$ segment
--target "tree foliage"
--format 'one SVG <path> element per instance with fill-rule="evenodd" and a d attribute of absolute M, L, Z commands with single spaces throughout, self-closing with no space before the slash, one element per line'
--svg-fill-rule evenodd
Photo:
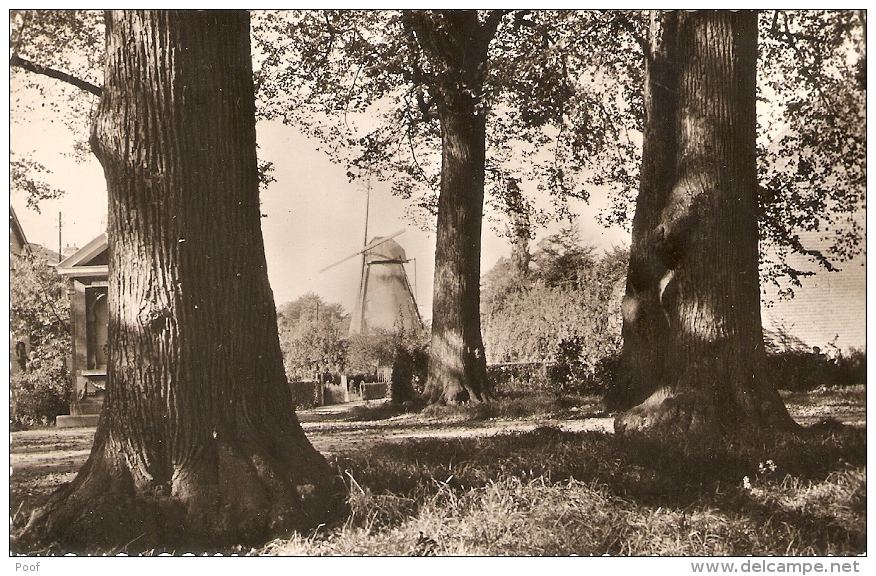
<path fill-rule="evenodd" d="M 485 346 L 489 362 L 556 362 L 562 360 L 570 343 L 581 343 L 574 355 L 578 361 L 594 366 L 602 358 L 615 355 L 619 351 L 621 322 L 620 308 L 628 254 L 626 250 L 619 248 L 600 254 L 592 247 L 581 246 L 577 230 L 570 228 L 542 240 L 533 254 L 528 274 L 524 279 L 518 276 L 511 261 L 503 258 L 485 275 L 482 304 Z"/>
<path fill-rule="evenodd" d="M 103 20 L 100 12 L 92 10 L 10 10 L 10 121 L 14 127 L 26 125 L 35 115 L 49 112 L 49 116 L 78 136 L 78 140 L 69 153 L 80 160 L 90 154 L 87 143 L 87 136 L 93 110 L 100 93 L 100 68 L 104 52 Z M 27 151 L 10 149 L 10 190 L 25 193 L 27 206 L 39 213 L 41 201 L 57 199 L 64 191 L 45 183 L 44 177 L 51 172 L 49 168 L 27 157 Z"/>
<path fill-rule="evenodd" d="M 634 11 L 581 12 L 522 10 L 506 13 L 490 48 L 490 64 L 484 97 L 488 113 L 487 216 L 497 221 L 497 229 L 511 238 L 522 238 L 520 226 L 536 226 L 569 213 L 562 198 L 586 198 L 598 186 L 610 186 L 611 207 L 600 215 L 603 223 L 628 224 L 632 214 L 641 152 L 641 88 L 647 12 Z M 865 198 L 865 71 L 863 20 L 861 11 L 763 11 L 760 16 L 759 91 L 759 179 L 761 187 L 762 276 L 787 292 L 803 277 L 819 269 L 831 270 L 861 252 Z M 348 12 L 306 11 L 261 14 L 256 30 L 262 66 L 257 72 L 263 115 L 301 125 L 354 179 L 369 174 L 392 181 L 393 190 L 412 199 L 411 210 L 428 226 L 435 209 L 440 143 L 435 111 L 425 81 L 431 73 L 405 33 L 399 13 L 388 11 Z M 547 192 L 556 200 L 547 210 L 543 200 Z"/>
<path fill-rule="evenodd" d="M 290 380 L 311 380 L 315 373 L 344 371 L 347 361 L 347 346 L 346 337 L 349 326 L 349 316 L 345 314 L 340 304 L 332 304 L 325 302 L 322 298 L 311 292 L 278 307 L 278 326 L 280 342 L 287 376 Z"/>
<path fill-rule="evenodd" d="M 759 76 L 758 94 L 761 101 L 759 117 L 758 161 L 761 209 L 762 275 L 788 294 L 800 283 L 800 278 L 814 274 L 818 269 L 833 270 L 862 252 L 866 190 L 866 71 L 864 21 L 861 11 L 839 10 L 802 10 L 798 11 L 765 11 L 760 15 Z"/>
<path fill-rule="evenodd" d="M 52 172 L 41 163 L 29 159 L 20 157 L 10 150 L 10 160 L 9 164 L 10 172 L 9 178 L 10 190 L 22 192 L 26 195 L 27 206 L 40 213 L 40 202 L 47 200 L 51 200 L 59 197 L 63 194 L 62 190 L 53 187 L 44 180 L 44 176 Z"/>
<path fill-rule="evenodd" d="M 485 97 L 490 114 L 488 126 L 487 213 L 498 231 L 544 224 L 548 219 L 569 214 L 562 197 L 586 197 L 604 184 L 612 188 L 610 208 L 601 215 L 603 223 L 628 223 L 632 214 L 640 159 L 642 50 L 647 14 L 631 10 L 584 11 L 514 10 L 504 15 L 492 45 Z M 760 13 L 759 92 L 759 179 L 761 187 L 762 276 L 789 295 L 802 278 L 819 270 L 834 270 L 863 251 L 863 211 L 865 204 L 865 118 L 866 76 L 864 12 L 847 10 L 780 10 Z M 436 203 L 440 157 L 440 131 L 425 81 L 430 72 L 402 27 L 400 11 L 307 11 L 254 12 L 254 51 L 260 115 L 299 126 L 355 178 L 371 175 L 392 180 L 394 190 L 412 200 L 409 210 L 425 226 L 431 225 Z M 103 59 L 103 25 L 99 10 L 14 10 L 10 11 L 11 121 L 22 122 L 36 109 L 51 110 L 83 138 L 100 89 L 100 64 Z M 38 187 L 40 167 L 12 157 L 12 168 L 29 194 Z M 44 96 L 37 104 L 24 94 L 30 89 Z M 545 205 L 546 192 L 556 201 Z"/>
<path fill-rule="evenodd" d="M 92 157 L 88 139 L 90 127 L 102 90 L 102 71 L 105 55 L 104 13 L 99 10 L 56 10 L 10 10 L 10 121 L 15 124 L 26 124 L 35 114 L 50 113 L 52 123 L 56 119 L 78 138 L 69 153 L 80 162 Z M 39 201 L 57 198 L 63 194 L 62 190 L 52 188 L 40 180 L 39 176 L 50 171 L 40 164 L 20 156 L 10 151 L 10 167 L 14 187 L 27 193 L 27 206 L 39 212 Z M 272 175 L 273 165 L 269 162 L 259 161 L 259 176 L 262 190 L 275 180 Z"/>
<path fill-rule="evenodd" d="M 101 92 L 102 64 L 105 56 L 103 14 L 96 10 L 11 10 L 10 15 L 10 74 L 12 122 L 27 122 L 30 112 L 48 110 L 76 134 L 81 135 L 83 144 L 78 151 L 87 152 L 86 138 L 94 109 Z M 42 98 L 37 99 L 29 98 L 25 92 L 35 90 Z"/>
<path fill-rule="evenodd" d="M 628 46 L 619 46 L 608 16 L 599 12 L 525 10 L 521 11 L 483 11 L 479 20 L 498 19 L 495 34 L 490 44 L 481 105 L 487 119 L 486 191 L 489 205 L 501 214 L 525 211 L 542 224 L 550 215 L 533 203 L 534 195 L 550 193 L 556 201 L 554 216 L 568 214 L 565 198 L 587 198 L 593 186 L 607 183 L 620 188 L 635 186 L 637 151 L 631 132 L 638 100 L 634 86 L 640 77 Z M 428 227 L 436 210 L 441 147 L 435 91 L 436 81 L 448 72 L 422 53 L 400 11 L 320 11 L 259 12 L 254 27 L 260 114 L 302 127 L 335 161 L 343 164 L 350 179 L 372 176 L 390 181 L 394 192 L 412 200 L 410 212 Z M 519 192 L 521 183 L 528 201 L 509 200 L 509 192 Z M 595 50 L 597 44 L 618 49 Z"/>
<path fill-rule="evenodd" d="M 11 426 L 21 427 L 52 422 L 58 414 L 66 413 L 69 405 L 70 386 L 66 362 L 70 347 L 69 306 L 64 285 L 48 262 L 48 252 L 36 246 L 33 254 L 10 254 L 9 296 L 10 310 L 10 331 L 14 343 L 28 341 L 31 348 L 24 372 L 15 372 L 11 378 L 11 401 L 10 412 Z"/>

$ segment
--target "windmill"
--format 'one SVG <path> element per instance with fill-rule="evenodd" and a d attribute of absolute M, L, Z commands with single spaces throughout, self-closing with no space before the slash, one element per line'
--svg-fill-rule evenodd
<path fill-rule="evenodd" d="M 404 265 L 414 260 L 408 259 L 404 249 L 393 239 L 404 232 L 404 228 L 388 236 L 377 236 L 368 241 L 368 202 L 366 202 L 365 243 L 362 249 L 324 268 L 320 272 L 327 270 L 361 255 L 360 286 L 350 325 L 350 334 L 367 334 L 374 329 L 392 330 L 398 327 L 399 321 L 405 331 L 422 329 L 422 319 Z"/>

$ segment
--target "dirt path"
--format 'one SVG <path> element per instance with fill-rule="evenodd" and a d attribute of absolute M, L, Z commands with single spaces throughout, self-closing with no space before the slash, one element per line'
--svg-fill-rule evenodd
<path fill-rule="evenodd" d="M 315 448 L 326 455 L 355 451 L 374 443 L 395 442 L 418 438 L 456 438 L 486 436 L 530 431 L 542 426 L 553 426 L 569 431 L 594 431 L 613 432 L 613 421 L 609 418 L 596 418 L 577 420 L 555 420 L 551 419 L 525 420 L 494 420 L 485 422 L 435 423 L 437 424 L 405 423 L 409 418 L 401 417 L 378 423 L 348 422 L 324 423 L 320 422 L 303 422 L 302 426 Z"/>
<path fill-rule="evenodd" d="M 556 426 L 569 431 L 598 430 L 611 432 L 612 424 L 609 418 L 578 420 L 526 420 L 446 423 L 415 422 L 413 416 L 407 415 L 374 422 L 350 422 L 340 420 L 353 404 L 340 407 L 328 407 L 300 412 L 302 426 L 314 447 L 326 456 L 366 449 L 375 443 L 398 442 L 414 438 L 452 438 L 480 436 L 529 431 L 544 425 Z M 10 512 L 14 520 L 21 522 L 28 511 L 40 503 L 57 487 L 72 480 L 89 455 L 95 428 L 50 429 L 14 432 L 11 436 L 10 453 Z"/>
<path fill-rule="evenodd" d="M 413 416 L 402 416 L 376 422 L 354 422 L 329 420 L 345 410 L 302 410 L 302 427 L 317 450 L 327 455 L 354 451 L 375 443 L 402 441 L 415 438 L 455 438 L 481 436 L 530 431 L 540 426 L 555 426 L 568 431 L 582 431 L 589 430 L 611 432 L 613 422 L 608 418 L 573 420 L 496 420 L 484 422 L 434 423 L 413 422 Z M 95 432 L 95 428 L 70 428 L 23 431 L 13 433 L 10 447 L 11 487 L 19 486 L 29 494 L 55 482 L 62 481 L 80 467 L 88 457 Z M 35 481 L 37 477 L 43 477 L 41 481 Z"/>

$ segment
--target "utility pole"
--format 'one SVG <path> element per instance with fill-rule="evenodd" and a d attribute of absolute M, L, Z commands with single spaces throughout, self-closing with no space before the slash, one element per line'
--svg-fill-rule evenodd
<path fill-rule="evenodd" d="M 62 244 L 62 214 L 63 213 L 59 212 L 58 221 L 58 253 L 59 257 L 58 260 L 60 263 L 63 259 Z"/>
<path fill-rule="evenodd" d="M 359 324 L 361 333 L 365 333 L 365 324 L 364 320 L 365 310 L 365 291 L 367 290 L 366 277 L 367 262 L 365 249 L 368 244 L 368 230 L 370 207 L 371 181 L 371 174 L 369 170 L 367 183 L 365 221 L 363 245 L 359 294 L 359 302 L 361 305 L 359 312 Z"/>

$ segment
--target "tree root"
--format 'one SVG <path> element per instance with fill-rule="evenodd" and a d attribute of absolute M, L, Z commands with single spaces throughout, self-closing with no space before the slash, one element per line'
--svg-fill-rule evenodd
<path fill-rule="evenodd" d="M 800 434 L 803 430 L 790 416 L 776 393 L 762 393 L 753 389 L 744 403 L 723 405 L 720 411 L 716 406 L 715 401 L 707 391 L 687 388 L 680 391 L 672 391 L 665 387 L 657 390 L 643 402 L 620 414 L 615 418 L 614 427 L 616 434 L 635 432 L 657 434 L 699 435 L 703 437 L 718 436 L 739 431 L 747 427 L 752 427 L 759 430 L 776 430 Z"/>
<path fill-rule="evenodd" d="M 208 459 L 209 464 L 198 463 L 176 468 L 171 482 L 137 486 L 130 471 L 96 450 L 73 482 L 60 488 L 43 507 L 34 512 L 24 530 L 11 544 L 15 552 L 95 554 L 141 553 L 145 552 L 202 553 L 225 550 L 235 545 L 260 545 L 271 538 L 285 535 L 292 531 L 307 531 L 342 516 L 345 511 L 345 490 L 342 480 L 332 472 L 323 458 L 313 450 L 315 457 L 294 462 L 220 443 L 217 458 Z"/>
<path fill-rule="evenodd" d="M 709 437 L 720 434 L 720 427 L 712 400 L 704 393 L 691 390 L 674 394 L 665 388 L 660 388 L 642 403 L 617 416 L 614 423 L 615 434 L 634 433 L 695 435 Z"/>

